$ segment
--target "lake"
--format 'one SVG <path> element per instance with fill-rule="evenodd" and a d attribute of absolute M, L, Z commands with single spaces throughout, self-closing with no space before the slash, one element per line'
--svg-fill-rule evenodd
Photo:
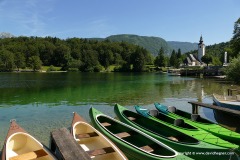
<path fill-rule="evenodd" d="M 27 131 L 48 146 L 50 132 L 56 129 L 63 127 L 69 128 L 72 120 L 72 112 L 77 112 L 89 122 L 90 120 L 88 113 L 90 107 L 94 107 L 106 114 L 115 117 L 113 107 L 115 103 L 128 107 L 130 110 L 134 110 L 133 106 L 137 104 L 149 108 L 154 108 L 153 103 L 158 102 L 168 105 L 173 105 L 185 111 L 191 111 L 191 106 L 187 101 L 199 101 L 207 103 L 212 103 L 212 92 L 225 93 L 230 86 L 229 84 L 219 83 L 212 79 L 203 79 L 174 76 L 168 76 L 167 74 L 155 73 L 81 73 L 71 73 L 0 73 L 0 148 L 1 148 L 9 127 L 9 120 L 16 119 L 18 123 Z M 204 116 L 214 121 L 213 112 L 208 109 L 201 109 L 200 113 Z"/>

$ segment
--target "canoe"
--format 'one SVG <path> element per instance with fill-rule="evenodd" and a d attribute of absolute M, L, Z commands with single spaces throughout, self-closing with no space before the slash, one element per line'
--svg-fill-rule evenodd
<path fill-rule="evenodd" d="M 97 129 L 101 132 L 116 144 L 125 154 L 129 159 L 136 160 L 165 160 L 163 159 L 171 160 L 175 160 L 179 159 L 185 160 L 190 159 L 190 158 L 183 155 L 180 155 L 174 150 L 168 146 L 155 139 L 144 133 L 128 125 L 110 117 L 102 113 L 94 108 L 91 108 L 89 112 L 90 117 L 92 122 L 96 129 Z"/>
<path fill-rule="evenodd" d="M 118 104 L 117 103 L 114 107 L 115 114 L 117 115 L 118 119 L 123 122 L 143 132 L 160 141 L 179 152 L 188 156 L 194 159 L 202 159 L 209 160 L 216 159 L 223 160 L 230 159 L 230 155 L 224 154 L 226 155 L 222 155 L 222 153 L 229 153 L 230 151 L 229 149 L 217 146 L 200 141 L 192 137 L 170 127 L 166 125 L 155 121 L 129 110 L 126 108 Z M 214 155 L 209 154 L 211 155 L 204 156 L 200 154 L 195 154 L 200 152 L 203 153 L 217 153 Z"/>
<path fill-rule="evenodd" d="M 240 134 L 223 127 L 208 120 L 201 117 L 200 115 L 196 114 L 192 114 L 179 110 L 172 106 L 167 107 L 158 103 L 154 103 L 155 106 L 158 111 L 164 114 L 172 117 L 175 119 L 183 119 L 185 123 L 187 123 L 193 125 L 206 131 L 213 134 L 214 135 L 230 142 L 234 143 L 238 145 L 240 144 Z"/>
<path fill-rule="evenodd" d="M 118 160 L 127 160 L 127 158 L 117 146 L 102 134 L 92 126 L 84 120 L 81 116 L 76 113 L 74 113 L 71 128 L 71 134 L 72 134 L 74 138 L 79 144 L 88 154 L 92 159 L 103 160 L 111 159 Z"/>
<path fill-rule="evenodd" d="M 216 94 L 213 94 L 213 100 L 217 105 L 222 107 L 231 109 L 240 111 L 240 95 L 232 96 L 224 96 Z"/>
<path fill-rule="evenodd" d="M 22 128 L 17 124 L 15 120 L 11 120 L 10 127 L 5 140 L 4 146 L 2 152 L 2 160 L 28 160 L 32 159 L 47 160 L 57 160 L 51 152 L 42 144 L 36 139 L 28 133 Z"/>
<path fill-rule="evenodd" d="M 155 109 L 150 110 L 143 108 L 139 106 L 135 106 L 136 111 L 140 114 L 142 115 L 158 122 L 161 123 L 168 125 L 168 126 L 193 137 L 201 141 L 218 146 L 225 148 L 234 149 L 232 150 L 236 150 L 240 147 L 238 145 L 231 143 L 220 138 L 206 131 L 188 124 L 182 119 L 176 119 L 166 115 L 162 113 Z"/>

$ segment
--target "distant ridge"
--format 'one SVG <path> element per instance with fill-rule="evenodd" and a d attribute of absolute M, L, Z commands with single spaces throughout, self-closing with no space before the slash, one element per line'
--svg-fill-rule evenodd
<path fill-rule="evenodd" d="M 159 37 L 155 37 L 143 36 L 128 34 L 121 34 L 117 35 L 113 35 L 105 38 L 111 41 L 115 41 L 120 42 L 122 41 L 137 45 L 141 46 L 149 51 L 155 56 L 159 53 L 158 52 L 162 46 L 164 49 L 165 53 L 169 53 L 171 49 L 168 44 L 165 40 Z"/>
<path fill-rule="evenodd" d="M 111 41 L 118 42 L 122 42 L 122 41 L 130 43 L 136 45 L 138 45 L 148 50 L 152 55 L 157 56 L 159 51 L 162 46 L 164 50 L 166 55 L 170 55 L 173 49 L 176 51 L 180 48 L 181 49 L 181 53 L 183 54 L 197 49 L 197 43 L 184 42 L 172 41 L 167 41 L 162 38 L 158 37 L 150 36 L 142 36 L 131 34 L 119 34 L 117 35 L 112 35 L 108 37 L 104 38 L 88 38 L 86 39 L 93 40 L 102 41 L 107 39 Z M 0 32 L 0 38 L 7 38 L 16 37 L 10 33 L 4 32 Z"/>

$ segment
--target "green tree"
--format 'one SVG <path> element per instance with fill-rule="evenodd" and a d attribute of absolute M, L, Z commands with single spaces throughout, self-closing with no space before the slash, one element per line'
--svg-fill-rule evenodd
<path fill-rule="evenodd" d="M 166 63 L 164 54 L 164 50 L 162 46 L 161 49 L 160 49 L 157 57 L 156 57 L 154 62 L 155 66 L 162 67 L 166 67 Z"/>
<path fill-rule="evenodd" d="M 20 68 L 24 68 L 26 65 L 25 61 L 25 57 L 23 53 L 19 52 L 16 52 L 14 55 L 15 58 L 14 59 L 15 62 L 14 62 L 18 70 L 18 72 Z"/>
<path fill-rule="evenodd" d="M 213 62 L 212 61 L 212 56 L 208 54 L 206 54 L 201 58 L 202 62 L 206 63 L 208 67 L 209 63 Z"/>
<path fill-rule="evenodd" d="M 174 51 L 176 50 L 173 50 L 170 58 L 170 66 L 172 66 L 176 68 L 179 68 L 180 63 L 179 63 L 176 52 Z"/>
<path fill-rule="evenodd" d="M 135 52 L 135 53 L 132 54 L 132 61 L 133 67 L 133 71 L 137 72 L 141 72 L 145 70 L 145 63 L 146 65 L 144 53 L 145 52 L 143 48 L 138 47 Z"/>
<path fill-rule="evenodd" d="M 232 59 L 229 65 L 229 66 L 226 67 L 225 71 L 227 78 L 228 79 L 233 81 L 238 84 L 240 84 L 240 71 L 239 73 L 240 69 L 240 56 L 239 56 L 236 58 Z"/>
<path fill-rule="evenodd" d="M 0 70 L 5 71 L 11 71 L 13 70 L 15 66 L 14 65 L 14 57 L 13 53 L 5 49 L 1 49 L 3 50 L 0 50 Z"/>
<path fill-rule="evenodd" d="M 100 67 L 101 69 L 100 64 L 98 60 L 97 53 L 97 52 L 93 50 L 86 50 L 88 51 L 84 51 L 82 55 L 82 64 L 80 68 L 81 71 L 86 72 L 96 72 L 100 71 Z"/>
<path fill-rule="evenodd" d="M 231 40 L 231 45 L 233 52 L 234 56 L 237 57 L 240 53 L 240 18 L 235 22 L 234 27 L 234 29 L 233 34 L 234 34 Z"/>
<path fill-rule="evenodd" d="M 179 47 L 177 54 L 177 59 L 181 59 L 181 49 Z"/>
<path fill-rule="evenodd" d="M 40 69 L 41 69 L 42 65 L 42 61 L 40 60 L 39 56 L 31 56 L 29 59 L 29 65 L 33 70 L 34 72 Z"/>
<path fill-rule="evenodd" d="M 221 59 L 220 61 L 219 57 L 212 57 L 212 64 L 215 66 L 221 66 L 222 64 Z"/>

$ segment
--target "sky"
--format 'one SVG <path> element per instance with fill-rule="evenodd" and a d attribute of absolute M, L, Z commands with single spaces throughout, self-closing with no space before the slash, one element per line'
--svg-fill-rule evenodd
<path fill-rule="evenodd" d="M 240 16 L 240 0 L 0 0 L 0 32 L 7 32 L 17 36 L 33 36 L 44 37 L 49 36 L 63 39 L 76 37 L 81 38 L 104 38 L 111 35 L 122 34 L 132 34 L 144 36 L 149 36 L 160 37 L 168 41 L 194 42 L 198 42 L 202 34 L 204 42 L 207 45 L 229 41 L 233 35 L 233 29 L 234 23 Z"/>

